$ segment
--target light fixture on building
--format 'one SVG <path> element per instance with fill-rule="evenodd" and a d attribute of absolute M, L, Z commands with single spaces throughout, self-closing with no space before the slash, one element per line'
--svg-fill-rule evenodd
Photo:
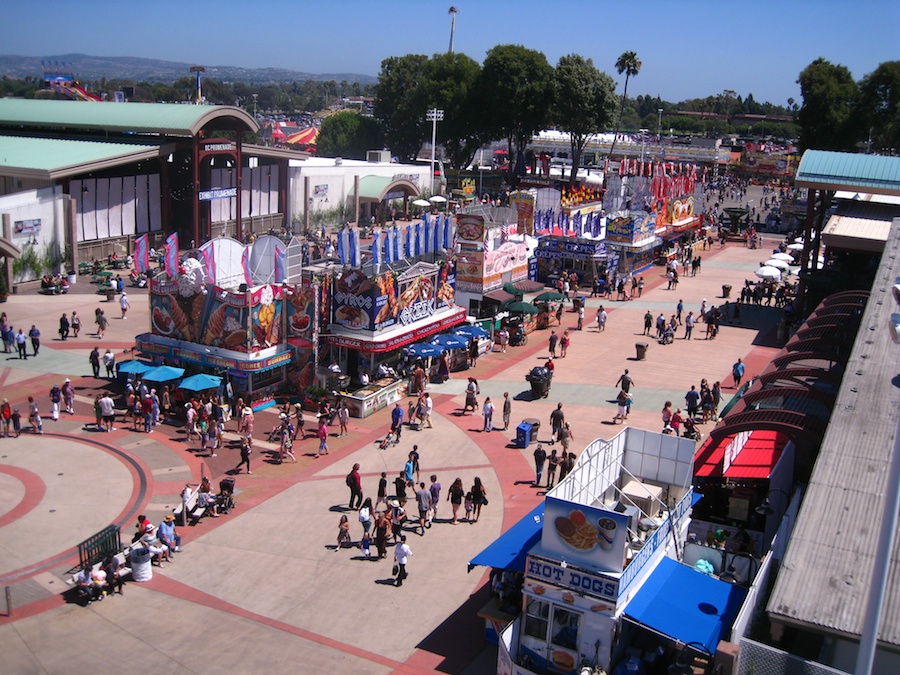
<path fill-rule="evenodd" d="M 780 489 L 770 489 L 767 493 L 765 498 L 761 504 L 755 508 L 756 513 L 767 516 L 775 513 L 775 510 L 770 503 L 769 496 L 776 493 L 784 495 L 786 501 L 785 510 L 790 500 L 790 496 L 784 491 Z"/>

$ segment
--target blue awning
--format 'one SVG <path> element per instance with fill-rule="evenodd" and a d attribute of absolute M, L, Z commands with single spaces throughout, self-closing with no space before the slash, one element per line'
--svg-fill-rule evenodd
<path fill-rule="evenodd" d="M 746 589 L 719 580 L 669 558 L 664 558 L 626 607 L 624 614 L 633 621 L 683 644 L 699 642 L 715 653 L 719 640 L 731 625 L 746 595 Z"/>
<path fill-rule="evenodd" d="M 543 525 L 544 505 L 543 501 L 527 515 L 515 524 L 469 562 L 469 571 L 478 565 L 499 569 L 524 572 L 526 555 L 529 550 L 540 540 Z"/>
<path fill-rule="evenodd" d="M 181 368 L 169 366 L 159 366 L 144 373 L 142 378 L 145 380 L 155 382 L 165 382 L 181 378 L 184 374 L 185 370 Z"/>

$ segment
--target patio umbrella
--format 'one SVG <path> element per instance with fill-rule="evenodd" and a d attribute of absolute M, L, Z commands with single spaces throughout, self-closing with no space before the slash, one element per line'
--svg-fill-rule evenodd
<path fill-rule="evenodd" d="M 429 201 L 436 204 L 441 203 L 446 203 L 447 199 L 444 197 L 440 195 L 435 195 L 431 197 L 430 196 Z"/>
<path fill-rule="evenodd" d="M 562 300 L 565 296 L 563 294 L 556 291 L 547 291 L 542 293 L 535 298 L 536 301 L 542 302 L 546 302 Z"/>
<path fill-rule="evenodd" d="M 779 252 L 772 255 L 771 258 L 775 260 L 781 260 L 790 263 L 794 261 L 794 257 L 790 254 L 784 253 Z"/>
<path fill-rule="evenodd" d="M 222 377 L 200 373 L 186 378 L 182 381 L 178 388 L 191 391 L 204 391 L 210 389 L 216 389 L 221 385 Z"/>
<path fill-rule="evenodd" d="M 539 308 L 533 304 L 520 301 L 515 301 L 508 304 L 503 308 L 511 313 L 522 314 L 530 314 L 535 315 L 539 313 Z"/>
<path fill-rule="evenodd" d="M 125 361 L 118 365 L 118 372 L 132 374 L 143 374 L 156 368 L 156 366 L 140 360 L 131 360 L 129 361 Z"/>
<path fill-rule="evenodd" d="M 767 266 L 763 266 L 754 271 L 757 277 L 768 280 L 780 280 L 782 274 L 781 270 L 775 267 Z"/>
<path fill-rule="evenodd" d="M 407 351 L 418 357 L 423 358 L 438 356 L 446 351 L 446 349 L 442 347 L 425 343 L 416 343 L 407 347 Z"/>
<path fill-rule="evenodd" d="M 794 239 L 794 243 L 798 243 L 800 244 L 804 243 L 804 241 L 803 237 L 799 237 Z"/>
<path fill-rule="evenodd" d="M 453 330 L 454 334 L 464 336 L 469 339 L 473 338 L 480 338 L 488 336 L 488 331 L 477 325 L 465 325 Z"/>
<path fill-rule="evenodd" d="M 155 382 L 164 382 L 178 379 L 184 375 L 184 369 L 170 366 L 160 366 L 144 373 L 143 379 Z"/>
<path fill-rule="evenodd" d="M 468 345 L 467 338 L 456 335 L 448 334 L 439 334 L 433 338 L 432 343 L 434 345 L 448 349 L 459 349 L 466 348 Z"/>
<path fill-rule="evenodd" d="M 792 243 L 787 246 L 788 250 L 802 251 L 804 248 L 804 244 L 800 243 Z"/>
<path fill-rule="evenodd" d="M 422 199 L 417 199 L 412 202 L 412 205 L 422 207 L 427 207 L 432 205 L 429 201 Z"/>
<path fill-rule="evenodd" d="M 789 270 L 790 266 L 788 262 L 780 259 L 774 259 L 774 258 L 765 262 L 765 266 L 773 267 L 784 270 Z"/>

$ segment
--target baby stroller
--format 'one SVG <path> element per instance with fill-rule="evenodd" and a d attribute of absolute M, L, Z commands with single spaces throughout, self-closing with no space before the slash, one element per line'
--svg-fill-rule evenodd
<path fill-rule="evenodd" d="M 220 491 L 216 498 L 216 507 L 219 513 L 230 513 L 231 509 L 235 508 L 235 503 L 233 499 L 235 479 L 230 477 L 222 479 L 219 484 Z"/>
<path fill-rule="evenodd" d="M 662 337 L 661 336 L 659 340 L 659 344 L 663 345 L 672 344 L 674 341 L 674 328 L 668 324 L 664 330 Z"/>
<path fill-rule="evenodd" d="M 690 416 L 686 416 L 683 420 L 683 437 L 697 441 L 702 440 L 702 433 L 698 430 L 694 421 Z"/>

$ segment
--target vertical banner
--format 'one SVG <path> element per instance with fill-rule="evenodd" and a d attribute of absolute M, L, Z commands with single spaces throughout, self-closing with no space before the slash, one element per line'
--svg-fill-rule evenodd
<path fill-rule="evenodd" d="M 279 246 L 276 245 L 274 255 L 274 280 L 276 284 L 283 282 L 286 277 L 285 268 L 286 250 Z"/>
<path fill-rule="evenodd" d="M 360 232 L 359 229 L 353 229 L 350 233 L 350 264 L 354 267 L 358 269 L 361 265 Z"/>
<path fill-rule="evenodd" d="M 404 253 L 405 257 L 409 258 L 413 256 L 412 249 L 412 235 L 413 237 L 412 229 L 412 225 L 407 225 L 406 230 L 406 235 L 404 245 Z"/>
<path fill-rule="evenodd" d="M 343 228 L 338 235 L 338 253 L 340 262 L 342 265 L 346 265 L 348 260 L 347 256 L 349 247 L 348 236 L 347 238 L 348 232 L 346 228 Z"/>
<path fill-rule="evenodd" d="M 135 240 L 134 257 L 136 270 L 140 273 L 145 273 L 149 271 L 149 236 L 146 234 L 140 236 Z"/>
<path fill-rule="evenodd" d="M 414 255 L 417 256 L 421 255 L 422 251 L 421 238 L 422 223 L 420 222 L 415 223 L 414 238 Z"/>
<path fill-rule="evenodd" d="M 376 231 L 373 236 L 372 251 L 372 255 L 373 263 L 377 268 L 381 263 L 381 250 L 382 234 L 380 231 Z"/>
<path fill-rule="evenodd" d="M 449 214 L 444 216 L 443 225 L 443 248 L 448 251 L 451 249 L 451 218 Z"/>
<path fill-rule="evenodd" d="M 178 257 L 178 237 L 177 232 L 169 235 L 164 246 L 165 252 L 164 260 L 165 270 L 170 279 L 177 277 Z"/>
<path fill-rule="evenodd" d="M 392 242 L 393 251 L 392 258 L 392 262 L 396 262 L 401 258 L 400 251 L 400 244 L 401 234 L 398 226 L 394 225 L 393 229 Z"/>
<path fill-rule="evenodd" d="M 250 247 L 246 246 L 243 250 L 241 264 L 245 283 L 248 287 L 252 285 L 252 279 L 250 269 Z"/>
<path fill-rule="evenodd" d="M 441 247 L 441 240 L 442 220 L 439 214 L 434 218 L 434 224 L 432 234 L 433 238 L 432 242 L 432 250 L 436 252 L 440 251 Z"/>
<path fill-rule="evenodd" d="M 422 249 L 423 253 L 427 253 L 431 251 L 431 246 L 433 241 L 432 228 L 432 220 L 425 217 L 423 217 L 423 240 Z"/>
<path fill-rule="evenodd" d="M 211 242 L 201 250 L 203 255 L 206 275 L 207 278 L 210 283 L 216 284 L 216 271 L 214 247 Z"/>

